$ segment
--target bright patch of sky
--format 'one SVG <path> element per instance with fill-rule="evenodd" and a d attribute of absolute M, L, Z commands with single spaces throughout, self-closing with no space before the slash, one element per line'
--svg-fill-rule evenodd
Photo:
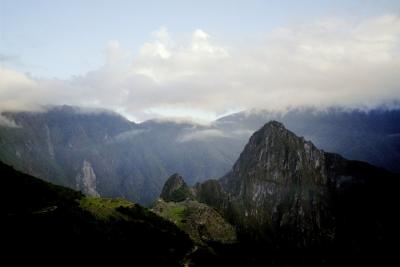
<path fill-rule="evenodd" d="M 348 0 L 338 1 L 253 1 L 234 1 L 230 0 L 220 1 L 211 0 L 193 1 L 176 0 L 168 1 L 134 1 L 70 0 L 66 1 L 40 0 L 0 0 L 0 44 L 1 64 L 36 76 L 47 77 L 67 78 L 72 75 L 78 75 L 103 65 L 104 46 L 111 40 L 117 40 L 134 53 L 148 40 L 149 34 L 162 26 L 167 27 L 175 35 L 185 35 L 196 29 L 201 29 L 224 41 L 244 43 L 249 39 L 261 38 L 275 28 L 322 18 L 338 16 L 356 20 L 364 17 L 400 12 L 400 1 L 352 1 Z"/>
<path fill-rule="evenodd" d="M 48 104 L 69 104 L 111 108 L 138 120 L 163 116 L 177 116 L 209 121 L 227 112 L 257 107 L 280 109 L 301 105 L 314 105 L 324 107 L 332 105 L 357 106 L 374 106 L 385 102 L 399 100 L 400 68 L 400 1 L 253 1 L 120 1 L 78 0 L 58 1 L 0 0 L 0 110 L 30 108 Z"/>

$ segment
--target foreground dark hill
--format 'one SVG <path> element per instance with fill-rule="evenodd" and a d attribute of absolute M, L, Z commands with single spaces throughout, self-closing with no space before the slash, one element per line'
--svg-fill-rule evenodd
<path fill-rule="evenodd" d="M 2 112 L 3 116 L 15 122 L 19 127 L 0 126 L 0 160 L 22 171 L 54 183 L 76 189 L 93 196 L 121 197 L 146 205 L 152 203 L 159 195 L 166 178 L 172 173 L 178 172 L 182 174 L 190 185 L 212 178 L 220 177 L 229 171 L 253 132 L 272 119 L 282 121 L 295 133 L 308 139 L 324 150 L 339 153 L 350 159 L 362 160 L 395 171 L 400 171 L 400 111 L 379 109 L 368 112 L 335 110 L 328 110 L 324 112 L 313 110 L 293 110 L 283 114 L 272 113 L 263 111 L 238 113 L 222 118 L 208 126 L 179 122 L 150 120 L 139 124 L 131 122 L 116 113 L 104 110 L 88 110 L 67 106 L 50 108 L 45 112 Z"/>
<path fill-rule="evenodd" d="M 76 191 L 63 187 L 50 184 L 28 175 L 21 173 L 0 162 L 0 168 L 2 188 L 1 198 L 2 208 L 2 224 L 1 231 L 3 250 L 7 256 L 17 255 L 13 262 L 28 255 L 34 255 L 31 260 L 43 262 L 56 256 L 58 260 L 79 259 L 83 258 L 97 263 L 110 258 L 114 262 L 123 261 L 134 261 L 134 265 L 180 266 L 184 261 L 186 255 L 191 252 L 193 243 L 188 236 L 171 223 L 140 206 L 121 199 L 109 199 L 86 197 Z"/>
<path fill-rule="evenodd" d="M 168 202 L 158 203 L 157 210 L 166 220 L 147 209 L 122 199 L 110 199 L 94 197 L 86 197 L 77 191 L 49 183 L 17 171 L 11 167 L 0 162 L 0 171 L 2 179 L 1 210 L 2 226 L 0 230 L 3 260 L 18 264 L 29 260 L 29 264 L 64 263 L 75 264 L 80 263 L 120 265 L 145 266 L 247 266 L 253 260 L 246 255 L 246 247 L 234 242 L 236 236 L 233 228 L 212 208 L 195 200 L 184 204 Z M 182 217 L 170 217 L 176 215 Z M 184 233 L 181 228 L 189 234 Z"/>
<path fill-rule="evenodd" d="M 337 154 L 327 153 L 317 148 L 311 143 L 289 131 L 280 123 L 274 121 L 264 125 L 261 129 L 254 133 L 230 172 L 219 180 L 211 180 L 195 186 L 194 194 L 198 200 L 216 208 L 233 224 L 237 227 L 241 239 L 260 242 L 257 248 L 265 246 L 265 251 L 276 251 L 277 261 L 284 265 L 335 264 L 353 263 L 358 264 L 369 260 L 386 261 L 393 250 L 392 245 L 397 242 L 399 221 L 396 212 L 399 208 L 398 193 L 400 176 L 360 161 L 349 161 Z"/>

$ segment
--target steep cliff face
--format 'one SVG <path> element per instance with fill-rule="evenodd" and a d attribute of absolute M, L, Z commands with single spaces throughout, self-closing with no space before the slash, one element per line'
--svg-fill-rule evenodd
<path fill-rule="evenodd" d="M 158 198 L 166 177 L 173 172 L 180 172 L 185 176 L 189 185 L 209 177 L 219 177 L 229 170 L 242 146 L 236 139 L 224 138 L 224 135 L 209 136 L 207 127 L 191 123 L 181 123 L 162 121 L 148 121 L 138 124 L 134 123 L 111 111 L 65 106 L 48 108 L 42 112 L 2 112 L 1 116 L 13 122 L 12 127 L 0 123 L 0 160 L 15 167 L 19 170 L 42 178 L 50 182 L 76 189 L 84 190 L 83 185 L 77 187 L 77 175 L 83 177 L 82 168 L 84 160 L 89 162 L 96 176 L 96 191 L 103 197 L 122 197 L 141 204 L 148 205 Z M 202 134 L 204 130 L 206 134 L 206 139 Z"/>
<path fill-rule="evenodd" d="M 395 109 L 379 108 L 367 111 L 357 109 L 353 110 L 337 108 L 330 108 L 322 110 L 302 107 L 304 108 L 296 108 L 282 113 L 270 112 L 266 110 L 249 110 L 229 115 L 216 121 L 219 128 L 235 131 L 240 129 L 243 131 L 247 130 L 250 133 L 240 140 L 244 146 L 253 132 L 259 129 L 267 122 L 272 120 L 276 120 L 283 123 L 285 127 L 299 136 L 304 136 L 307 140 L 311 140 L 318 148 L 327 151 L 337 153 L 348 159 L 367 162 L 376 166 L 382 167 L 393 172 L 400 173 L 400 134 L 400 109 Z"/>
<path fill-rule="evenodd" d="M 222 187 L 228 194 L 234 207 L 232 211 L 234 217 L 239 218 L 239 224 L 248 230 L 255 230 L 258 236 L 266 234 L 271 235 L 283 230 L 292 232 L 289 237 L 298 240 L 297 236 L 303 236 L 305 240 L 311 234 L 315 239 L 320 235 L 326 235 L 331 230 L 324 225 L 326 219 L 330 218 L 327 206 L 328 184 L 328 177 L 326 171 L 326 161 L 324 152 L 319 150 L 310 142 L 305 141 L 286 129 L 281 123 L 273 121 L 267 124 L 253 135 L 230 172 L 220 180 Z M 259 229 L 263 229 L 260 234 Z"/>
<path fill-rule="evenodd" d="M 192 199 L 193 197 L 191 190 L 189 188 L 180 174 L 176 173 L 175 173 L 167 179 L 166 183 L 164 185 L 161 193 L 160 198 L 168 202 L 168 201 L 179 202 L 188 199 Z"/>
<path fill-rule="evenodd" d="M 96 189 L 97 187 L 97 182 L 96 175 L 94 171 L 90 162 L 84 159 L 82 168 L 81 173 L 78 174 L 76 178 L 76 186 L 78 190 L 80 190 L 87 195 L 92 196 L 100 196 Z"/>
<path fill-rule="evenodd" d="M 90 162 L 96 177 L 97 185 L 96 190 L 100 195 L 110 197 L 122 197 L 138 203 L 148 205 L 158 198 L 166 177 L 173 172 L 181 172 L 189 186 L 209 178 L 219 178 L 229 171 L 253 132 L 271 119 L 280 120 L 293 132 L 310 140 L 320 148 L 338 153 L 352 159 L 362 160 L 400 173 L 400 110 L 376 110 L 371 112 L 330 110 L 323 112 L 315 110 L 293 110 L 281 115 L 267 112 L 243 112 L 222 118 L 208 126 L 194 124 L 152 120 L 138 124 L 129 121 L 116 113 L 104 110 L 96 110 L 67 106 L 50 107 L 46 112 L 1 112 L 1 117 L 13 122 L 7 125 L 0 123 L 0 160 L 22 171 L 54 183 L 76 189 L 76 178 L 82 169 L 82 163 L 85 159 Z"/>
<path fill-rule="evenodd" d="M 318 149 L 311 143 L 289 131 L 280 122 L 272 121 L 253 134 L 244 150 L 230 172 L 219 180 L 212 180 L 196 185 L 194 190 L 197 199 L 214 207 L 238 228 L 239 232 L 253 239 L 268 240 L 275 244 L 300 248 L 315 247 L 325 244 L 341 244 L 336 247 L 351 247 L 350 251 L 360 250 L 362 248 L 383 247 L 376 244 L 388 244 L 395 227 L 393 211 L 398 209 L 396 194 L 400 179 L 397 175 L 362 162 L 350 161 L 336 154 L 328 153 Z"/>

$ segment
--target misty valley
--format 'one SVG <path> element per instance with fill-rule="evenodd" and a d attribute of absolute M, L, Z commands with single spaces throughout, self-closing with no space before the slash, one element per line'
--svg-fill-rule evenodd
<path fill-rule="evenodd" d="M 400 193 L 400 1 L 388 0 L 373 1 L 357 0 L 335 1 L 283 0 L 212 1 L 162 0 L 133 1 L 129 0 L 0 0 L 0 158 L 1 196 L 0 258 L 3 266 L 66 266 L 211 267 L 279 267 L 400 266 Z"/>
<path fill-rule="evenodd" d="M 39 112 L 5 112 L 1 114 L 14 124 L 0 126 L 0 154 L 5 206 L 5 224 L 2 235 L 10 246 L 22 251 L 31 251 L 40 243 L 40 249 L 52 251 L 72 243 L 77 249 L 75 256 L 87 257 L 82 251 L 93 249 L 124 259 L 135 256 L 137 262 L 170 266 L 334 266 L 345 264 L 381 263 L 390 258 L 399 224 L 395 211 L 399 209 L 396 194 L 399 185 L 400 111 L 379 109 L 368 112 L 336 109 L 320 112 L 310 109 L 300 109 L 281 114 L 272 114 L 266 111 L 252 111 L 233 114 L 206 125 L 185 122 L 151 120 L 137 124 L 109 110 L 84 109 L 70 106 L 58 106 Z"/>

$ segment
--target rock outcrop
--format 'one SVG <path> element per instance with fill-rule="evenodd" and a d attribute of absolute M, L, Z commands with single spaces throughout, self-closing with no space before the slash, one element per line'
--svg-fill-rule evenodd
<path fill-rule="evenodd" d="M 94 171 L 90 162 L 86 160 L 83 161 L 82 169 L 81 173 L 78 174 L 76 178 L 76 186 L 78 190 L 80 190 L 87 195 L 92 196 L 100 196 L 96 189 L 97 185 L 97 181 L 95 172 Z"/>
<path fill-rule="evenodd" d="M 328 244 L 340 244 L 339 246 L 352 246 L 351 250 L 376 247 L 392 238 L 390 233 L 396 228 L 391 214 L 397 208 L 395 196 L 400 180 L 397 175 L 362 162 L 346 160 L 339 155 L 325 152 L 317 148 L 311 143 L 289 131 L 280 122 L 272 121 L 253 134 L 230 172 L 218 180 L 212 180 L 196 185 L 194 190 L 197 199 L 217 209 L 233 224 L 237 227 L 240 233 L 251 237 L 251 239 L 269 240 L 272 244 L 299 248 L 319 247 Z"/>
<path fill-rule="evenodd" d="M 191 199 L 194 197 L 193 196 L 191 191 L 180 174 L 176 173 L 175 173 L 167 179 L 166 183 L 164 185 L 161 193 L 160 198 L 166 201 L 167 201 L 179 202 L 187 199 Z"/>
<path fill-rule="evenodd" d="M 221 187 L 230 195 L 231 203 L 235 208 L 231 211 L 240 225 L 250 231 L 254 231 L 257 236 L 267 235 L 272 236 L 278 233 L 282 238 L 281 230 L 290 231 L 288 238 L 297 240 L 300 235 L 302 240 L 309 239 L 317 239 L 320 235 L 327 236 L 333 230 L 326 226 L 325 220 L 331 217 L 328 206 L 328 176 L 326 172 L 325 153 L 317 148 L 310 142 L 298 137 L 284 127 L 281 123 L 274 121 L 267 124 L 253 135 L 230 172 L 220 180 Z"/>
<path fill-rule="evenodd" d="M 236 231 L 234 227 L 224 219 L 222 215 L 209 205 L 199 202 L 194 194 L 195 194 L 197 190 L 188 187 L 182 176 L 176 173 L 169 177 L 164 185 L 160 197 L 155 203 L 152 209 L 156 214 L 173 222 L 193 239 L 198 245 L 203 245 L 209 242 L 231 243 L 236 241 Z"/>

